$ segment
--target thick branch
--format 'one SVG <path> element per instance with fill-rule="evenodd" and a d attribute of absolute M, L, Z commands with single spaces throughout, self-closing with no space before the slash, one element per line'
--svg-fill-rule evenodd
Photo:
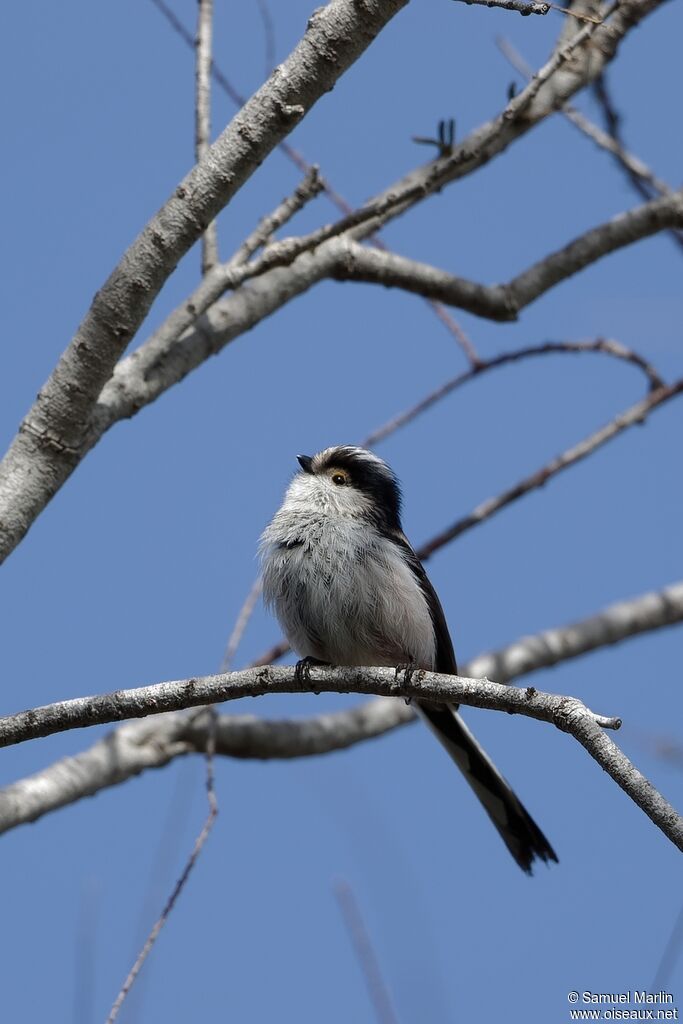
<path fill-rule="evenodd" d="M 639 635 L 683 622 L 683 582 L 677 582 L 657 592 L 651 592 L 632 599 L 613 604 L 594 615 L 571 624 L 546 630 L 534 635 L 524 637 L 512 644 L 497 651 L 480 655 L 466 666 L 469 675 L 495 678 L 499 683 L 507 683 L 535 672 Z"/>
<path fill-rule="evenodd" d="M 87 315 L 23 423 L 0 468 L 0 559 L 6 557 L 25 534 L 32 522 L 79 461 L 90 429 L 90 413 L 117 360 L 136 332 L 154 300 L 178 262 L 266 157 L 368 46 L 385 25 L 408 0 L 333 0 L 314 14 L 300 43 L 249 101 L 209 149 L 204 160 L 193 169 L 125 253 L 121 261 L 96 296 Z"/>
<path fill-rule="evenodd" d="M 53 703 L 0 719 L 0 746 L 4 747 L 70 730 L 154 715 L 270 693 L 350 692 L 455 703 L 518 714 L 559 725 L 560 705 L 556 702 L 571 700 L 544 694 L 537 696 L 497 683 L 418 670 L 410 679 L 395 669 L 317 667 L 309 673 L 313 678 L 299 678 L 291 667 L 264 666 L 230 673 L 167 682 Z M 599 718 L 602 728 L 618 728 L 617 720 Z"/>
<path fill-rule="evenodd" d="M 624 213 L 586 232 L 564 247 L 541 260 L 503 285 L 484 285 L 450 274 L 435 267 L 349 240 L 344 240 L 339 265 L 334 276 L 339 280 L 361 281 L 399 288 L 464 309 L 476 315 L 499 321 L 514 320 L 522 309 L 559 283 L 608 254 L 667 228 L 683 225 L 683 189 Z"/>
<path fill-rule="evenodd" d="M 313 260 L 306 252 L 287 270 L 276 268 L 212 309 L 181 337 L 146 346 L 123 362 L 93 415 L 88 416 L 95 397 L 176 261 L 251 172 L 255 163 L 294 126 L 281 123 L 311 103 L 369 43 L 363 32 L 376 33 L 407 0 L 368 1 L 361 11 L 351 0 L 336 0 L 313 18 L 301 44 L 287 61 L 245 106 L 168 203 L 143 231 L 99 294 L 83 324 L 22 427 L 0 467 L 0 560 L 8 555 L 85 454 L 113 421 L 133 414 L 222 347 L 330 273 L 334 252 L 323 244 Z M 587 25 L 556 53 L 522 94 L 514 98 L 500 115 L 471 134 L 451 152 L 392 185 L 365 210 L 353 215 L 356 238 L 367 237 L 382 223 L 448 183 L 474 171 L 600 74 L 627 33 L 664 0 L 625 0 L 605 25 Z M 343 40 L 334 52 L 336 65 L 327 49 L 339 32 Z M 312 58 L 308 63 L 298 60 L 304 52 Z M 359 29 L 344 36 L 351 23 Z M 296 93 L 304 102 L 292 102 Z"/>
<path fill-rule="evenodd" d="M 62 759 L 39 772 L 0 790 L 0 833 L 126 780 L 150 768 L 162 767 L 175 757 L 205 751 L 208 737 L 207 717 L 177 713 L 124 724 L 80 754 Z M 642 633 L 683 622 L 683 582 L 662 590 L 620 603 L 582 621 L 522 639 L 496 652 L 481 655 L 463 669 L 470 676 L 492 676 L 502 683 Z M 271 720 L 250 716 L 219 715 L 216 726 L 216 752 L 225 756 L 252 759 L 294 758 L 317 755 L 343 749 L 378 736 L 414 719 L 413 711 L 403 702 L 375 698 L 355 708 L 305 719 Z"/>
<path fill-rule="evenodd" d="M 308 679 L 297 678 L 293 668 L 278 668 L 270 666 L 224 675 L 171 682 L 103 695 L 76 699 L 39 708 L 0 720 L 0 745 L 7 745 L 70 729 L 120 720 L 125 717 L 138 717 L 268 693 L 335 692 L 375 693 L 379 695 L 450 702 L 521 715 L 552 724 L 573 735 L 677 847 L 683 850 L 683 819 L 636 769 L 614 743 L 604 735 L 603 728 L 619 728 L 619 719 L 597 716 L 575 698 L 542 693 L 533 688 L 519 689 L 488 681 L 418 671 L 410 678 L 394 669 L 362 668 L 312 668 Z"/>

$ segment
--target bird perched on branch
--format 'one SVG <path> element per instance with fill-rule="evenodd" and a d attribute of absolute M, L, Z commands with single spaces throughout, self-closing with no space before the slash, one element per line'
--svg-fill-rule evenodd
<path fill-rule="evenodd" d="M 301 469 L 291 482 L 282 505 L 260 539 L 265 603 L 273 608 L 291 646 L 303 658 L 298 667 L 315 662 L 340 666 L 409 666 L 449 674 L 458 674 L 453 648 L 441 603 L 401 526 L 401 495 L 398 481 L 389 466 L 369 450 L 350 446 L 338 446 L 298 459 Z M 557 861 L 556 853 L 511 788 L 463 722 L 454 705 L 415 700 L 418 711 L 465 776 L 519 866 L 530 874 L 534 860 Z"/>

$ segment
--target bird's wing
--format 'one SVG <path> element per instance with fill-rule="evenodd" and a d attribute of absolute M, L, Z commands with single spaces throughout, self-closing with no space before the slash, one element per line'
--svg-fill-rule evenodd
<path fill-rule="evenodd" d="M 446 674 L 457 675 L 457 665 L 452 642 L 441 603 L 430 581 L 420 560 L 404 534 L 398 532 L 392 535 L 392 539 L 401 550 L 404 560 L 410 569 L 424 595 L 428 605 L 434 628 L 436 644 L 434 671 Z"/>

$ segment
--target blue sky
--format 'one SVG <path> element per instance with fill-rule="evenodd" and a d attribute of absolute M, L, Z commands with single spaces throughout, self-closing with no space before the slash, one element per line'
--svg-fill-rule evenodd
<path fill-rule="evenodd" d="M 567 991 L 648 988 L 682 900 L 679 854 L 572 739 L 536 722 L 472 711 L 466 717 L 560 854 L 560 865 L 528 879 L 517 869 L 463 783 L 426 731 L 415 726 L 341 754 L 286 764 L 218 761 L 220 817 L 195 873 L 121 1017 L 126 1022 L 212 1020 L 374 1021 L 333 894 L 335 878 L 353 886 L 400 1019 L 545 1024 L 567 1020 Z M 2 569 L 4 713 L 67 697 L 214 671 L 256 568 L 255 545 L 303 451 L 356 440 L 463 367 L 462 354 L 421 300 L 369 286 L 324 283 L 239 340 L 132 421 L 117 425 L 80 467 Z M 5 148 L 0 431 L 5 445 L 120 254 L 192 164 L 192 56 L 148 0 L 101 5 L 15 4 L 2 41 Z M 189 758 L 3 836 L 3 1015 L 8 1020 L 103 1021 L 134 956 L 180 869 L 205 814 L 202 762 Z M 581 465 L 434 556 L 428 571 L 443 601 L 460 661 L 543 628 L 567 622 L 680 578 L 682 485 L 679 466 L 683 403 L 670 405 Z M 456 117 L 459 137 L 498 111 L 514 76 L 494 45 L 503 33 L 536 65 L 543 61 L 561 24 L 560 15 L 534 19 L 440 0 L 415 0 L 302 124 L 291 139 L 352 203 L 359 203 L 427 156 L 409 137 L 433 132 L 439 117 Z M 406 531 L 416 545 L 640 399 L 644 383 L 633 369 L 596 356 L 548 358 L 509 368 L 469 385 L 380 448 L 404 482 Z M 484 282 L 507 279 L 553 248 L 637 201 L 609 159 L 556 117 L 486 167 L 391 226 L 385 240 L 399 251 Z M 669 379 L 682 373 L 681 253 L 661 236 L 619 253 L 555 289 L 508 326 L 456 314 L 484 355 L 546 340 L 614 337 L 644 353 Z M 680 772 L 652 754 L 651 740 L 664 735 L 681 741 L 681 628 L 650 635 L 535 676 L 536 687 L 574 695 L 626 722 L 618 742 L 675 805 L 683 804 Z M 633 34 L 610 76 L 631 146 L 674 186 L 680 184 L 683 138 L 673 127 L 680 87 L 681 5 L 668 4 Z M 215 58 L 241 92 L 252 92 L 263 79 L 264 45 L 258 6 L 218 3 Z M 297 184 L 298 172 L 275 152 L 218 220 L 221 254 L 226 258 L 258 220 Z M 101 732 L 89 729 L 2 751 L 2 785 L 92 743 Z M 354 702 L 331 696 L 272 696 L 248 704 L 248 712 L 275 716 L 309 714 Z M 141 340 L 198 280 L 198 253 L 185 259 L 155 304 Z M 300 36 L 313 4 L 271 4 L 280 61 Z M 279 637 L 274 622 L 259 608 L 239 650 L 243 664 Z M 320 196 L 293 226 L 303 231 L 332 218 L 332 207 Z M 228 99 L 216 93 L 213 120 L 217 132 L 234 113 Z M 196 4 L 174 0 L 176 13 L 192 28 Z M 683 963 L 667 986 L 683 1004 Z"/>

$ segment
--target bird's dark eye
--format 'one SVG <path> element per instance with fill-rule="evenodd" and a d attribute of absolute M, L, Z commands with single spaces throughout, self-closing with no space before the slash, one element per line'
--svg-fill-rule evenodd
<path fill-rule="evenodd" d="M 345 476 L 341 473 L 334 473 L 331 478 L 333 483 L 337 485 L 345 485 L 347 481 Z"/>

